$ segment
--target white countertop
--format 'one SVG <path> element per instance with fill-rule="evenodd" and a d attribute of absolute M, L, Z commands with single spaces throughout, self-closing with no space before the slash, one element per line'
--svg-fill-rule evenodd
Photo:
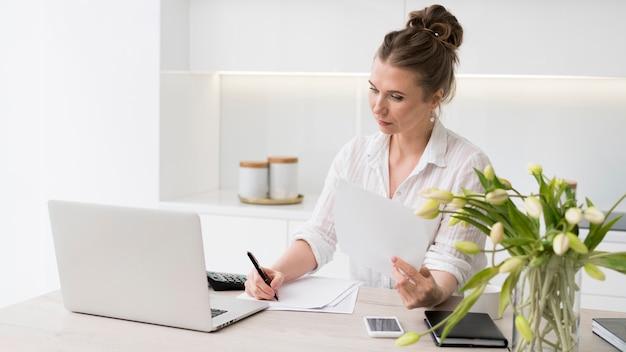
<path fill-rule="evenodd" d="M 243 203 L 239 200 L 236 190 L 217 190 L 165 201 L 159 203 L 162 208 L 189 211 L 206 214 L 254 217 L 304 221 L 309 219 L 312 213 L 319 195 L 304 195 L 303 203 L 288 205 L 259 205 Z M 615 230 L 609 231 L 606 235 L 605 241 L 615 243 L 626 243 L 626 232 L 621 230 Z M 581 227 L 581 234 L 585 237 L 587 229 Z"/>
<path fill-rule="evenodd" d="M 254 217 L 273 218 L 304 221 L 310 218 L 318 197 L 317 195 L 304 195 L 303 201 L 299 204 L 281 205 L 260 205 L 243 203 L 239 199 L 235 190 L 217 190 L 160 202 L 160 207 L 171 209 L 189 211 L 207 214 Z"/>

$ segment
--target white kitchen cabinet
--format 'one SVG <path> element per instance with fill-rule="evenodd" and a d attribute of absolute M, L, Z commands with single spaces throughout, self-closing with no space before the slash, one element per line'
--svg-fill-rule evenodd
<path fill-rule="evenodd" d="M 305 195 L 302 203 L 290 205 L 253 205 L 240 202 L 237 196 L 237 192 L 232 190 L 221 190 L 195 194 L 188 196 L 160 202 L 160 208 L 198 213 L 201 219 L 206 266 L 207 270 L 247 274 L 251 268 L 251 264 L 246 254 L 247 250 L 253 252 L 263 266 L 270 266 L 281 256 L 287 247 L 290 223 L 307 220 L 317 200 L 315 196 Z"/>
<path fill-rule="evenodd" d="M 583 272 L 581 306 L 584 308 L 626 312 L 626 275 L 609 269 L 601 268 L 607 277 L 603 282 L 592 278 Z M 626 243 L 605 242 L 600 244 L 596 249 L 599 250 L 614 252 L 626 252 Z M 621 235 L 626 237 L 626 233 L 622 232 Z"/>
<path fill-rule="evenodd" d="M 343 279 L 350 279 L 349 261 L 349 257 L 344 253 L 340 250 L 339 245 L 334 255 L 333 260 L 325 265 L 319 270 L 316 273 L 316 275 L 338 278 Z M 289 221 L 289 236 L 294 233 L 297 228 L 302 225 L 303 221 Z"/>
<path fill-rule="evenodd" d="M 293 232 L 308 219 L 317 200 L 315 196 L 305 196 L 303 203 L 294 205 L 278 206 L 255 205 L 243 204 L 237 199 L 236 192 L 222 190 L 161 202 L 161 208 L 197 212 L 201 218 L 206 266 L 207 270 L 248 274 L 252 266 L 245 252 L 250 250 L 264 266 L 270 266 L 281 256 L 289 245 Z M 338 249 L 332 262 L 324 266 L 317 275 L 349 279 L 349 257 Z"/>
<path fill-rule="evenodd" d="M 204 250 L 207 270 L 247 274 L 252 269 L 251 264 L 246 255 L 246 251 L 251 251 L 264 266 L 270 266 L 282 255 L 289 244 L 292 233 L 305 221 L 270 218 L 266 218 L 232 215 L 220 215 L 200 213 L 202 226 Z M 334 260 L 323 267 L 315 274 L 324 276 L 347 279 L 349 278 L 349 257 L 339 250 L 335 254 Z"/>
<path fill-rule="evenodd" d="M 374 54 L 387 32 L 402 26 L 406 17 L 403 0 L 320 0 L 313 2 L 282 0 L 244 0 L 240 1 L 222 0 L 189 0 L 189 69 L 196 71 L 264 71 L 287 72 L 368 72 Z"/>
<path fill-rule="evenodd" d="M 287 240 L 286 236 L 287 220 L 247 217 L 221 215 L 201 214 L 205 258 L 207 270 L 247 274 L 253 267 L 245 252 L 251 251 L 259 261 L 262 266 L 270 266 L 286 249 Z"/>
<path fill-rule="evenodd" d="M 427 5 L 420 0 L 325 0 L 310 2 L 283 0 L 240 0 L 161 0 L 161 64 L 163 70 L 305 72 L 368 72 L 374 54 L 386 33 L 403 27 L 410 11 L 422 9 Z M 459 73 L 470 74 L 598 76 L 611 77 L 626 77 L 626 66 L 622 64 L 626 55 L 626 46 L 617 44 L 614 38 L 606 33 L 624 33 L 626 24 L 620 17 L 626 10 L 626 3 L 618 0 L 556 1 L 548 2 L 540 0 L 518 1 L 479 1 L 449 0 L 444 4 L 459 20 L 464 28 L 463 43 L 459 52 L 460 60 Z"/>

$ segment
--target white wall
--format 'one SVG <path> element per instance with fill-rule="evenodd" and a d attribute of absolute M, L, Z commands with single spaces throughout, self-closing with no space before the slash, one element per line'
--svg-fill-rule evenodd
<path fill-rule="evenodd" d="M 155 206 L 158 198 L 159 88 L 159 2 L 132 0 L 88 2 L 72 0 L 43 1 L 0 1 L 0 144 L 0 191 L 0 276 L 3 281 L 0 297 L 1 306 L 57 288 L 58 284 L 47 215 L 46 201 L 51 198 L 146 206 Z"/>
<path fill-rule="evenodd" d="M 44 255 L 43 222 L 41 218 L 42 180 L 42 113 L 41 105 L 43 94 L 40 82 L 42 71 L 41 67 L 42 45 L 41 35 L 42 1 L 0 1 L 0 266 L 0 306 L 28 297 L 41 291 L 44 279 L 42 261 Z"/>
<path fill-rule="evenodd" d="M 219 189 L 219 158 L 220 126 L 219 111 L 220 105 L 219 76 L 215 74 L 182 72 L 184 73 L 161 73 L 160 130 L 159 194 L 161 199 L 169 199 L 185 195 Z"/>
<path fill-rule="evenodd" d="M 368 86 L 366 75 L 250 75 L 243 74 L 234 75 L 229 74 L 221 77 L 221 134 L 219 166 L 221 188 L 237 190 L 239 160 L 264 160 L 271 155 L 294 155 L 298 157 L 299 192 L 303 194 L 319 194 L 331 161 L 343 144 L 356 135 L 373 132 L 377 129 L 368 107 L 366 94 Z"/>
<path fill-rule="evenodd" d="M 86 2 L 68 0 L 47 2 L 44 7 L 43 38 L 44 47 L 43 76 L 43 176 L 43 200 L 57 198 L 84 201 L 145 206 L 155 206 L 158 198 L 159 95 L 159 41 L 160 11 L 158 3 L 143 0 Z M 45 257 L 47 286 L 56 285 L 54 258 Z M 47 235 L 47 218 L 43 228 Z"/>
<path fill-rule="evenodd" d="M 588 196 L 599 209 L 608 210 L 626 191 L 626 152 L 626 140 L 623 136 L 626 129 L 626 79 L 554 77 L 473 77 L 460 77 L 455 98 L 444 111 L 443 119 L 447 126 L 470 140 L 484 150 L 490 158 L 498 175 L 507 179 L 521 192 L 527 194 L 537 190 L 537 183 L 526 171 L 527 162 L 534 162 L 542 165 L 547 176 L 554 176 L 577 181 L 578 200 L 583 203 Z M 616 210 L 626 212 L 626 202 L 622 202 Z"/>
<path fill-rule="evenodd" d="M 190 54 L 189 45 L 189 24 L 190 10 L 189 1 L 185 0 L 161 0 L 161 45 L 160 49 L 161 67 L 162 70 L 188 70 Z"/>
<path fill-rule="evenodd" d="M 626 177 L 626 154 L 620 152 L 626 149 L 626 139 L 622 137 L 626 126 L 626 105 L 623 100 L 626 92 L 626 78 L 516 77 L 458 75 L 456 96 L 449 106 L 443 106 L 442 120 L 447 127 L 467 138 L 488 154 L 499 176 L 507 178 L 520 191 L 526 193 L 536 191 L 536 182 L 527 174 L 526 165 L 532 161 L 543 165 L 547 175 L 576 180 L 581 203 L 588 196 L 600 209 L 609 209 L 626 190 L 623 181 Z M 319 75 L 228 74 L 221 77 L 221 136 L 219 166 L 221 188 L 237 190 L 238 161 L 243 160 L 263 160 L 269 155 L 299 155 L 299 184 L 302 194 L 318 194 L 331 161 L 339 148 L 355 135 L 371 133 L 377 130 L 367 103 L 367 75 Z M 617 210 L 626 211 L 626 201 Z"/>

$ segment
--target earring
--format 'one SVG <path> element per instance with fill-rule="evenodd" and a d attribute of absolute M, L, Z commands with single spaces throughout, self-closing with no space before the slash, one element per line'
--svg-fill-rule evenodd
<path fill-rule="evenodd" d="M 434 110 L 432 111 L 431 112 L 430 122 L 433 123 L 435 122 L 435 116 L 436 118 L 435 114 Z"/>

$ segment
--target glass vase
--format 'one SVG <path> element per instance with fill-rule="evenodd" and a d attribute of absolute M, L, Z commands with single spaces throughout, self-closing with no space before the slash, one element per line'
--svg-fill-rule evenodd
<path fill-rule="evenodd" d="M 578 351 L 580 318 L 580 296 L 581 274 L 580 265 L 572 258 L 554 255 L 541 265 L 526 267 L 521 274 L 515 290 L 513 299 L 514 305 L 513 339 L 512 344 L 514 352 L 541 352 L 552 351 L 567 352 Z M 518 315 L 523 315 L 528 323 L 532 336 L 529 341 L 523 338 L 515 323 Z"/>

